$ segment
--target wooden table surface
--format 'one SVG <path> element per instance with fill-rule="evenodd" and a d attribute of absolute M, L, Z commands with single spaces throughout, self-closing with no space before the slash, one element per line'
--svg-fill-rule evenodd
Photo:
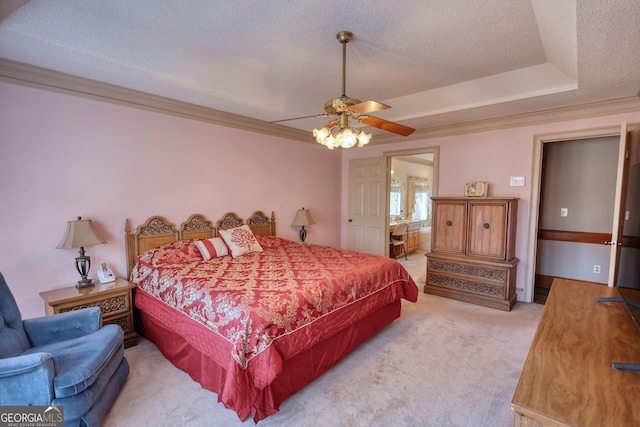
<path fill-rule="evenodd" d="M 640 363 L 640 332 L 635 326 L 624 304 L 620 302 L 594 302 L 597 297 L 619 297 L 617 290 L 600 284 L 562 279 L 555 279 L 512 401 L 512 408 L 516 413 L 516 425 L 527 426 L 549 425 L 554 426 L 625 426 L 640 425 L 640 372 L 615 370 L 611 366 L 612 362 L 629 363 Z"/>

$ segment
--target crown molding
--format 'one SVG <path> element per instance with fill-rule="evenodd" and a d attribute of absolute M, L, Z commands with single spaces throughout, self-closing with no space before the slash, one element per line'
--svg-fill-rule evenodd
<path fill-rule="evenodd" d="M 0 81 L 48 90 L 172 115 L 274 136 L 310 143 L 315 143 L 309 132 L 276 124 L 272 124 L 243 116 L 122 87 L 5 59 L 0 58 Z M 376 135 L 370 145 L 384 144 L 478 132 L 517 127 L 630 112 L 640 111 L 640 96 L 636 96 L 576 106 L 557 108 L 541 111 L 419 129 L 408 137 L 400 138 L 392 134 Z"/>
<path fill-rule="evenodd" d="M 118 104 L 206 122 L 280 137 L 308 142 L 313 142 L 309 132 L 280 125 L 268 123 L 247 117 L 143 92 L 51 70 L 0 58 L 0 80 L 21 85 Z"/>
<path fill-rule="evenodd" d="M 640 96 L 636 96 L 566 107 L 556 108 L 534 112 L 491 118 L 475 121 L 464 122 L 416 130 L 411 136 L 402 138 L 403 141 L 425 139 L 463 134 L 474 133 L 509 128 L 521 127 L 556 122 L 640 111 Z M 376 135 L 375 144 L 398 143 L 398 137 L 391 135 Z"/>

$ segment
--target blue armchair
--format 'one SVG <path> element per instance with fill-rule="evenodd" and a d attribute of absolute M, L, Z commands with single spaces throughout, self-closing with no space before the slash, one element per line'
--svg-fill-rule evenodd
<path fill-rule="evenodd" d="M 22 320 L 20 312 L 4 278 L 0 272 L 0 406 L 9 405 L 60 406 L 64 408 L 65 426 L 94 426 L 99 427 L 129 374 L 129 366 L 124 356 L 123 331 L 119 326 L 110 324 L 101 328 L 101 308 L 94 307 L 41 318 Z"/>

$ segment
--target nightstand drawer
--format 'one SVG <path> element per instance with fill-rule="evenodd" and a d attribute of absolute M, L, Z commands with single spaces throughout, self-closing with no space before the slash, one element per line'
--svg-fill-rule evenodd
<path fill-rule="evenodd" d="M 122 315 L 103 318 L 103 324 L 115 324 L 121 327 L 125 332 L 132 331 L 132 324 L 129 312 Z"/>
<path fill-rule="evenodd" d="M 122 314 L 105 316 L 103 318 L 103 324 L 113 324 L 117 325 L 121 327 L 124 333 L 124 342 L 125 348 L 137 344 L 137 340 L 138 336 L 134 331 L 133 316 L 131 310 Z"/>
<path fill-rule="evenodd" d="M 130 298 L 130 293 L 120 295 L 116 295 L 105 298 L 100 295 L 94 296 L 94 301 L 88 301 L 79 305 L 75 304 L 71 302 L 60 304 L 59 308 L 57 312 L 59 313 L 97 306 L 101 309 L 104 318 L 106 315 L 111 314 L 126 313 L 131 310 L 132 305 Z"/>

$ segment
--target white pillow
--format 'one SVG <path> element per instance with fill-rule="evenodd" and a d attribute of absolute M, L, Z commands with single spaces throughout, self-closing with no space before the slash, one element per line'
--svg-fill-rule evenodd
<path fill-rule="evenodd" d="M 215 238 L 199 240 L 195 242 L 195 244 L 205 261 L 216 257 L 220 257 L 228 255 L 228 251 L 227 247 L 224 242 L 220 237 L 215 237 Z"/>
<path fill-rule="evenodd" d="M 232 257 L 236 258 L 242 255 L 255 252 L 262 252 L 263 250 L 252 231 L 247 224 L 242 226 L 225 230 L 217 230 L 231 252 Z"/>

